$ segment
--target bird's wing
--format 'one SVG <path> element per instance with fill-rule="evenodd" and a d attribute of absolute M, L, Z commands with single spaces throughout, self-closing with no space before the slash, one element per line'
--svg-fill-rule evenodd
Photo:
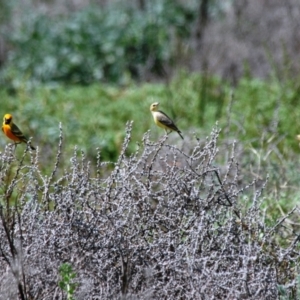
<path fill-rule="evenodd" d="M 21 131 L 17 126 L 18 125 L 12 124 L 11 129 L 12 133 L 21 140 L 26 142 L 28 141 L 26 137 L 25 137 Z"/>
<path fill-rule="evenodd" d="M 172 120 L 172 119 L 167 116 L 164 112 L 160 111 L 159 110 L 159 114 L 157 116 L 158 121 L 162 123 L 164 125 L 175 131 L 179 131 L 179 130 L 175 124 Z"/>

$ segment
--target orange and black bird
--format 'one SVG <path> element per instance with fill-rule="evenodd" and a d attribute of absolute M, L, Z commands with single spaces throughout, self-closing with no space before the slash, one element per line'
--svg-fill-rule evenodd
<path fill-rule="evenodd" d="M 151 111 L 155 124 L 158 126 L 165 129 L 166 133 L 168 133 L 168 130 L 172 131 L 176 131 L 180 136 L 183 140 L 184 139 L 180 131 L 170 117 L 169 117 L 163 112 L 159 110 L 158 111 L 159 104 L 160 103 L 156 102 L 152 104 L 151 103 L 150 110 Z"/>
<path fill-rule="evenodd" d="M 28 143 L 28 139 L 26 138 L 18 127 L 18 126 L 14 124 L 12 120 L 13 118 L 11 114 L 5 114 L 3 120 L 2 130 L 6 136 L 15 142 L 15 144 L 16 144 L 24 142 L 24 143 Z M 32 150 L 36 150 L 35 149 L 31 144 L 29 145 Z"/>

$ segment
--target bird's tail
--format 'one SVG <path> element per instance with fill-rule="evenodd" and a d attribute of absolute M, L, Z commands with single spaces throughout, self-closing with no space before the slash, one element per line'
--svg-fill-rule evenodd
<path fill-rule="evenodd" d="M 181 131 L 177 131 L 177 132 L 180 136 L 183 140 L 184 138 L 181 133 Z"/>

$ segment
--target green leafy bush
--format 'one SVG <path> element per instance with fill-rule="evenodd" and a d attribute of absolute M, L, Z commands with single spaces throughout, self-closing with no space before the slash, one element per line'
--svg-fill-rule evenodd
<path fill-rule="evenodd" d="M 105 8 L 96 6 L 88 7 L 80 11 L 61 16 L 50 16 L 39 13 L 31 12 L 22 19 L 19 26 L 13 33 L 9 33 L 8 38 L 12 48 L 7 65 L 3 72 L 2 77 L 5 83 L 15 86 L 23 79 L 30 80 L 33 84 L 39 82 L 58 82 L 88 84 L 97 80 L 122 83 L 126 81 L 128 76 L 138 79 L 146 72 L 161 74 L 164 63 L 171 63 L 174 53 L 176 39 L 182 39 L 189 36 L 191 27 L 195 14 L 191 9 L 183 6 L 176 2 L 166 0 L 164 1 L 152 1 L 146 5 L 144 10 L 133 9 L 127 5 L 110 5 Z"/>

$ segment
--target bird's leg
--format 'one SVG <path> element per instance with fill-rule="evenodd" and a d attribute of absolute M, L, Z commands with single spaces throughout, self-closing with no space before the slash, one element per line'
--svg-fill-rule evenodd
<path fill-rule="evenodd" d="M 159 140 L 163 140 L 165 138 L 163 137 L 166 136 L 167 136 L 167 131 L 168 130 L 164 129 L 165 131 L 165 135 L 164 136 L 163 135 L 162 138 Z"/>
<path fill-rule="evenodd" d="M 22 143 L 20 142 L 15 142 L 14 145 L 15 146 L 14 151 L 15 152 L 18 144 Z"/>
<path fill-rule="evenodd" d="M 16 153 L 16 148 L 18 143 L 14 142 L 12 145 L 12 149 L 11 147 L 12 151 L 12 156 L 17 160 L 19 159 L 16 158 L 15 151 Z"/>
<path fill-rule="evenodd" d="M 160 141 L 164 140 L 165 136 L 168 136 L 168 133 L 166 129 L 164 129 L 165 131 L 165 135 L 160 137 L 162 138 L 159 139 L 159 141 Z"/>
<path fill-rule="evenodd" d="M 167 136 L 168 136 L 171 131 L 168 132 L 167 128 L 166 130 L 165 128 L 165 132 Z"/>

